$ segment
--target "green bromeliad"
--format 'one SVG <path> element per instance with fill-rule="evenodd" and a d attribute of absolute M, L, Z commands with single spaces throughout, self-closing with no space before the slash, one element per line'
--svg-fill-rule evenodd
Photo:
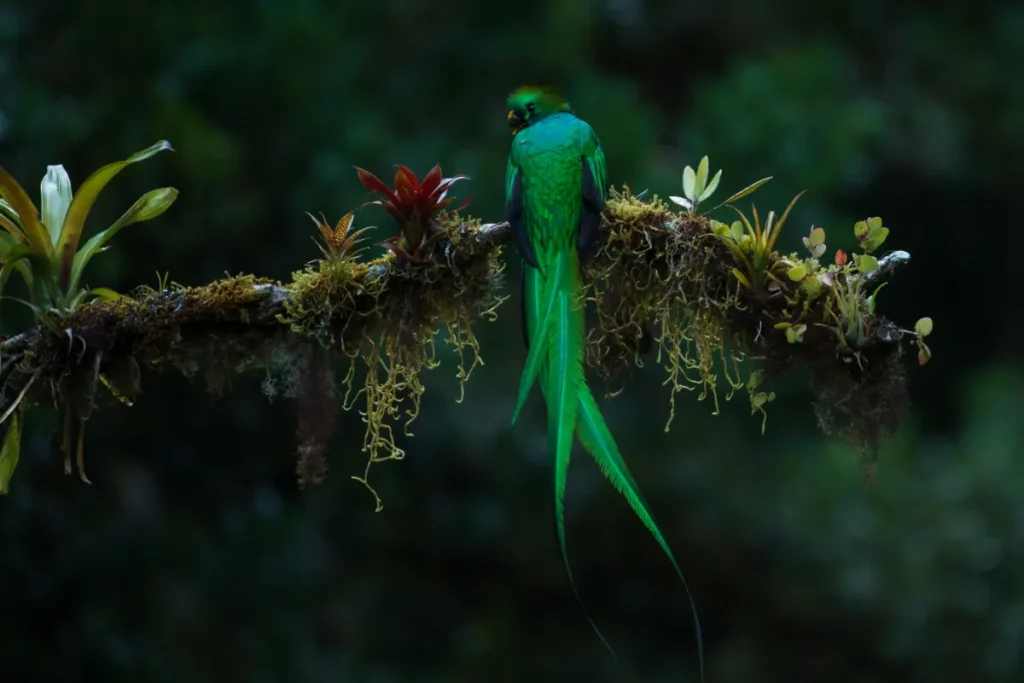
<path fill-rule="evenodd" d="M 601 143 L 590 125 L 573 115 L 570 105 L 559 93 L 548 88 L 522 87 L 510 94 L 508 121 L 514 132 L 506 173 L 506 210 L 519 253 L 524 260 L 522 290 L 522 324 L 528 355 L 521 379 L 513 424 L 538 378 L 548 408 L 548 449 L 554 460 L 556 526 L 560 549 L 573 592 L 579 597 L 567 559 L 564 528 L 564 495 L 574 433 L 615 488 L 621 493 L 667 555 L 689 596 L 696 629 L 701 675 L 703 681 L 703 649 L 699 619 L 683 575 L 621 455 L 587 383 L 584 371 L 585 334 L 580 261 L 597 244 L 607 187 L 605 159 Z M 607 646 L 592 619 L 590 623 Z"/>

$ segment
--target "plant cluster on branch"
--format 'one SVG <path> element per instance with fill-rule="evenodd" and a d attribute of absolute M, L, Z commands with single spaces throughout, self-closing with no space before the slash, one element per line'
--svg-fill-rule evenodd
<path fill-rule="evenodd" d="M 451 208 L 450 188 L 467 176 L 444 177 L 438 165 L 421 178 L 399 165 L 393 189 L 367 170 L 355 169 L 360 182 L 378 197 L 365 205 L 382 207 L 398 224 L 401 234 L 379 243 L 387 252 L 370 260 L 361 257 L 368 228 L 355 229 L 351 211 L 333 226 L 314 217 L 321 257 L 295 272 L 287 284 L 243 274 L 194 288 L 167 281 L 123 293 L 81 286 L 83 268 L 123 226 L 161 215 L 178 195 L 172 187 L 147 192 L 119 221 L 78 248 L 85 217 L 99 191 L 121 168 L 171 147 L 165 141 L 91 175 L 73 199 L 64 169 L 52 166 L 43 182 L 42 217 L 16 181 L 0 168 L 0 295 L 14 269 L 25 278 L 36 325 L 0 342 L 0 420 L 5 431 L 0 452 L 0 491 L 6 492 L 18 459 L 25 409 L 55 403 L 64 418 L 54 438 L 69 473 L 73 459 L 85 481 L 83 424 L 93 408 L 109 401 L 133 404 L 144 368 L 173 367 L 191 376 L 203 370 L 210 391 L 223 391 L 233 373 L 255 369 L 264 373 L 264 393 L 294 399 L 298 414 L 299 484 L 321 480 L 336 407 L 359 410 L 367 426 L 361 449 L 369 455 L 366 470 L 356 477 L 380 501 L 367 480 L 370 464 L 403 457 L 394 429 L 407 431 L 420 410 L 422 370 L 437 367 L 435 340 L 440 327 L 457 353 L 461 384 L 482 361 L 472 322 L 493 319 L 504 300 L 502 246 L 512 238 L 506 222 L 484 224 Z M 712 397 L 717 414 L 723 378 L 726 400 L 741 390 L 764 424 L 770 378 L 799 364 L 810 369 L 818 419 L 827 432 L 837 427 L 867 453 L 899 422 L 907 407 L 903 354 L 906 340 L 916 345 L 922 365 L 932 354 L 923 339 L 932 332 L 932 321 L 924 317 L 909 331 L 876 312 L 883 277 L 910 258 L 904 251 L 875 256 L 890 232 L 877 217 L 854 225 L 861 252 L 826 259 L 825 229 L 816 226 L 803 238 L 806 254 L 779 254 L 774 247 L 798 195 L 780 217 L 735 206 L 771 179 L 759 180 L 707 212 L 731 208 L 739 219 L 726 224 L 701 212 L 720 184 L 722 170 L 711 177 L 706 157 L 683 172 L 683 195 L 669 198 L 683 210 L 673 210 L 656 196 L 645 199 L 613 187 L 604 208 L 601 245 L 584 265 L 584 296 L 596 311 L 588 335 L 588 365 L 605 379 L 611 396 L 624 374 L 653 357 L 667 374 L 670 424 L 678 391 L 698 388 L 700 400 Z M 342 393 L 335 390 L 334 360 L 346 363 Z"/>

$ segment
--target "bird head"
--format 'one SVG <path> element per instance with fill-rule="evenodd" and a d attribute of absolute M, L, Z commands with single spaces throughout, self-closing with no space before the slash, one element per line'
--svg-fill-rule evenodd
<path fill-rule="evenodd" d="M 571 112 L 571 107 L 562 94 L 554 88 L 539 86 L 523 86 L 518 88 L 509 95 L 507 102 L 509 108 L 508 123 L 513 130 L 513 136 L 524 128 L 549 115 L 565 112 Z"/>

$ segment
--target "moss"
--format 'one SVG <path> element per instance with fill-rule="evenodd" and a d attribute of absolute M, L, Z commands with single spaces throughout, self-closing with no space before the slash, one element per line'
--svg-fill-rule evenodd
<path fill-rule="evenodd" d="M 682 390 L 700 389 L 699 400 L 711 397 L 718 413 L 718 377 L 715 367 L 716 358 L 732 363 L 735 372 L 739 357 L 729 357 L 725 351 L 728 311 L 737 305 L 735 290 L 721 269 L 726 252 L 710 232 L 709 220 L 700 215 L 676 215 L 657 196 L 642 202 L 627 191 L 612 189 L 604 217 L 609 239 L 586 266 L 587 285 L 585 289 L 588 300 L 596 302 L 596 325 L 589 338 L 588 359 L 608 383 L 621 375 L 629 364 L 642 365 L 651 339 L 657 342 L 656 362 L 668 373 L 666 384 L 671 385 L 668 428 L 674 415 L 675 397 Z"/>
<path fill-rule="evenodd" d="M 411 437 L 409 427 L 419 414 L 423 389 L 421 372 L 436 367 L 435 333 L 442 324 L 448 331 L 447 342 L 453 347 L 458 358 L 457 376 L 461 387 L 481 360 L 479 345 L 470 323 L 477 318 L 493 319 L 498 305 L 505 299 L 499 295 L 503 267 L 499 249 L 475 239 L 481 223 L 452 215 L 440 224 L 440 235 L 423 246 L 414 260 L 401 249 L 364 264 L 348 260 L 320 262 L 295 275 L 291 300 L 282 319 L 294 332 L 340 350 L 350 361 L 342 407 L 349 411 L 361 400 L 360 412 L 367 426 L 361 449 L 369 455 L 363 475 L 354 477 L 373 494 L 378 510 L 382 509 L 381 499 L 369 482 L 369 469 L 377 462 L 402 459 L 405 454 L 396 441 L 396 427 Z M 365 370 L 362 386 L 356 386 L 357 367 L 360 359 Z"/>
<path fill-rule="evenodd" d="M 458 359 L 456 375 L 461 387 L 482 360 L 471 322 L 479 318 L 494 319 L 500 296 L 503 267 L 498 243 L 479 237 L 480 223 L 452 214 L 438 224 L 437 234 L 411 258 L 400 249 L 367 262 L 356 260 L 354 233 L 348 233 L 351 217 L 325 236 L 344 238 L 342 244 L 329 244 L 322 259 L 295 273 L 288 285 L 249 275 L 232 276 L 198 288 L 162 282 L 156 288 L 140 287 L 125 295 L 80 305 L 69 313 L 52 315 L 14 346 L 8 344 L 0 371 L 3 405 L 25 400 L 25 405 L 54 402 L 65 407 L 69 426 L 62 441 L 66 458 L 74 451 L 73 433 L 82 434 L 74 425 L 102 399 L 131 404 L 140 389 L 141 367 L 173 368 L 192 378 L 201 372 L 206 389 L 215 396 L 230 388 L 234 374 L 254 370 L 264 373 L 263 389 L 270 399 L 280 396 L 297 400 L 299 452 L 296 472 L 302 485 L 319 481 L 326 471 L 325 450 L 333 426 L 334 386 L 329 353 L 350 359 L 343 408 L 354 408 L 358 402 L 367 427 L 362 446 L 369 456 L 366 470 L 357 478 L 373 491 L 367 479 L 370 464 L 404 456 L 394 437 L 399 424 L 406 434 L 418 414 L 423 390 L 420 373 L 437 366 L 435 335 L 442 325 Z M 361 384 L 356 386 L 356 367 L 361 364 L 366 370 Z"/>
<path fill-rule="evenodd" d="M 641 201 L 627 190 L 612 190 L 603 215 L 608 239 L 585 266 L 585 297 L 595 304 L 595 318 L 588 337 L 588 364 L 604 378 L 610 397 L 618 393 L 616 385 L 631 368 L 642 366 L 656 343 L 655 359 L 665 373 L 670 399 L 667 431 L 674 415 L 676 395 L 683 390 L 698 391 L 697 400 L 711 399 L 715 415 L 720 410 L 720 392 L 727 401 L 744 388 L 754 413 L 766 418 L 765 408 L 775 394 L 764 390 L 764 382 L 800 363 L 812 369 L 816 409 L 823 428 L 836 429 L 865 453 L 903 417 L 907 400 L 898 331 L 889 321 L 875 314 L 861 274 L 851 266 L 822 266 L 817 259 L 767 252 L 762 262 L 741 260 L 725 226 L 693 212 L 673 213 L 657 196 Z M 806 243 L 819 257 L 824 251 L 822 230 Z M 741 276 L 752 267 L 764 267 L 764 272 Z M 766 283 L 758 289 L 748 285 L 754 281 Z"/>

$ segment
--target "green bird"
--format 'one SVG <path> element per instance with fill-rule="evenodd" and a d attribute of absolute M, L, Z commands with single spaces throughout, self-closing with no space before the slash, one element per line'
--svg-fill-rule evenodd
<path fill-rule="evenodd" d="M 605 422 L 584 374 L 585 330 L 580 262 L 597 244 L 607 188 L 605 157 L 600 141 L 591 126 L 574 115 L 568 102 L 554 89 L 522 86 L 508 97 L 508 122 L 514 133 L 506 170 L 506 211 L 517 249 L 523 260 L 521 325 L 528 355 L 520 383 L 513 425 L 537 379 L 547 404 L 549 452 L 554 459 L 555 513 L 559 546 L 572 589 L 582 607 L 567 559 L 564 526 L 564 497 L 574 433 L 610 482 L 623 496 L 669 558 L 689 597 L 695 624 L 701 675 L 703 681 L 703 646 L 699 617 L 687 584 L 671 550 L 660 531 Z M 610 651 L 609 645 L 588 615 L 592 627 Z"/>

